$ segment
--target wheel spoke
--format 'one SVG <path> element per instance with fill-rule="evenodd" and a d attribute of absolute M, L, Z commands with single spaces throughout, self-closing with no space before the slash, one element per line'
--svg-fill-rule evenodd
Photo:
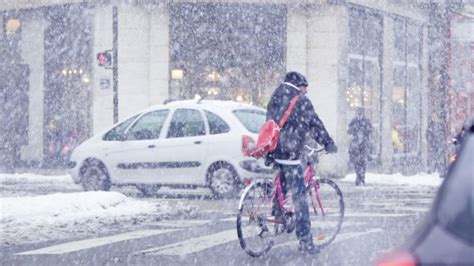
<path fill-rule="evenodd" d="M 315 245 L 321 248 L 327 246 L 334 240 L 340 229 L 342 224 L 344 213 L 344 204 L 342 194 L 337 186 L 332 180 L 322 178 L 317 181 L 318 188 L 317 192 L 312 185 L 309 186 L 307 191 L 308 203 L 310 207 L 311 231 Z"/>
<path fill-rule="evenodd" d="M 259 186 L 255 185 L 244 195 L 244 199 L 242 207 L 238 215 L 238 223 L 237 230 L 241 246 L 248 254 L 255 257 L 263 255 L 270 249 L 273 244 L 273 239 L 276 233 L 277 228 L 275 223 L 268 220 L 270 215 L 269 210 L 271 211 L 271 201 L 268 194 Z"/>

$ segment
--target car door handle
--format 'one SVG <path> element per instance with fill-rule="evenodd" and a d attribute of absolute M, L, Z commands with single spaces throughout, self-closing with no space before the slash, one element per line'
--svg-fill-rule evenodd
<path fill-rule="evenodd" d="M 203 142 L 201 141 L 195 141 L 194 144 L 201 144 Z"/>
<path fill-rule="evenodd" d="M 147 148 L 155 148 L 156 146 L 152 144 L 147 146 L 149 147 Z"/>

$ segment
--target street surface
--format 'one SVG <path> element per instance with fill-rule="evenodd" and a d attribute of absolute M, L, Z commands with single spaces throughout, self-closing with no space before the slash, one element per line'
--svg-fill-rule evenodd
<path fill-rule="evenodd" d="M 238 199 L 226 200 L 214 200 L 207 196 L 209 192 L 205 189 L 183 190 L 176 197 L 176 191 L 163 189 L 158 195 L 150 198 L 140 198 L 138 194 L 128 192 L 129 196 L 137 197 L 141 200 L 156 202 L 166 201 L 172 204 L 188 204 L 196 207 L 193 215 L 163 219 L 145 223 L 137 223 L 133 230 L 120 231 L 105 225 L 103 232 L 88 237 L 59 239 L 36 243 L 13 245 L 1 245 L 0 252 L 2 265 L 263 265 L 373 265 L 375 259 L 385 252 L 403 243 L 405 239 L 422 219 L 428 210 L 437 189 L 436 187 L 420 186 L 374 185 L 369 182 L 366 187 L 356 187 L 350 182 L 337 182 L 344 194 L 345 206 L 345 217 L 341 231 L 333 243 L 324 249 L 317 255 L 307 255 L 298 251 L 296 238 L 294 233 L 279 236 L 275 245 L 266 256 L 259 258 L 251 258 L 243 252 L 238 242 L 236 230 L 236 212 Z M 56 193 L 58 188 L 53 188 Z"/>

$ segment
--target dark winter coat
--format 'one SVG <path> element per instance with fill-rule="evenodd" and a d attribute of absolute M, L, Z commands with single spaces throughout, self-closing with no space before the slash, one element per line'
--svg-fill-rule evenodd
<path fill-rule="evenodd" d="M 287 121 L 281 130 L 278 144 L 275 150 L 272 154 L 273 158 L 283 160 L 299 160 L 304 146 L 305 138 L 310 137 L 314 139 L 318 144 L 325 146 L 330 143 L 335 144 L 329 135 L 315 111 L 311 102 L 306 96 L 302 95 L 298 89 L 286 83 L 282 83 L 273 93 L 267 107 L 267 120 L 272 119 L 279 123 L 289 106 L 291 101 L 296 95 L 300 95 L 298 100 Z"/>
<path fill-rule="evenodd" d="M 365 163 L 369 157 L 371 152 L 371 145 L 370 136 L 372 131 L 372 127 L 369 119 L 362 115 L 355 117 L 349 124 L 347 133 L 351 136 L 351 140 L 349 148 L 349 153 L 351 163 Z"/>

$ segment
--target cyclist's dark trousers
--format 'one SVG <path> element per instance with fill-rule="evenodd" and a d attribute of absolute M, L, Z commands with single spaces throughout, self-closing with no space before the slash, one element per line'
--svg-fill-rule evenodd
<path fill-rule="evenodd" d="M 301 165 L 281 165 L 281 171 L 282 189 L 285 195 L 287 190 L 290 190 L 292 194 L 292 198 L 295 209 L 294 212 L 296 227 L 295 229 L 297 238 L 301 241 L 310 241 L 312 238 L 310 231 L 311 225 L 310 223 L 308 206 L 306 200 L 304 181 L 303 169 Z"/>

